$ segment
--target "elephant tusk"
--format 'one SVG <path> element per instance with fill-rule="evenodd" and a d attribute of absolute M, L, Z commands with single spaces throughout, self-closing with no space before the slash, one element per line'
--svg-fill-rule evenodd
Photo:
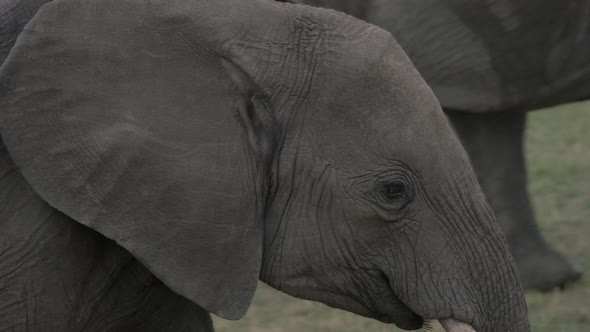
<path fill-rule="evenodd" d="M 471 326 L 467 324 L 460 322 L 457 321 L 453 319 L 443 319 L 445 320 L 440 320 L 441 325 L 443 326 L 446 332 L 476 332 L 474 328 Z"/>

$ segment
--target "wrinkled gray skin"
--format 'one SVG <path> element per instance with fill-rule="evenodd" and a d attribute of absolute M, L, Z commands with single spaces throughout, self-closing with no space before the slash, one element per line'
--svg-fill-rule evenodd
<path fill-rule="evenodd" d="M 127 0 L 79 1 L 60 0 L 44 5 L 20 35 L 0 71 L 0 130 L 4 144 L 0 152 L 0 329 L 22 331 L 212 331 L 210 312 L 229 319 L 239 319 L 247 310 L 259 278 L 279 290 L 409 329 L 421 328 L 424 319 L 440 319 L 451 331 L 530 332 L 525 300 L 508 247 L 481 192 L 466 155 L 432 93 L 388 32 L 334 11 L 260 0 L 160 1 Z M 4 10 L 2 17 L 35 11 L 21 9 L 27 2 L 15 2 Z M 8 24 L 20 24 L 27 19 L 11 19 Z"/>
<path fill-rule="evenodd" d="M 441 0 L 302 0 L 307 4 L 337 9 L 377 25 L 392 33 L 433 90 L 458 133 L 471 159 L 481 185 L 507 238 L 513 255 L 519 268 L 524 288 L 548 289 L 562 286 L 581 277 L 581 269 L 550 246 L 540 233 L 527 190 L 527 175 L 522 143 L 527 111 L 590 98 L 590 2 L 583 0 L 566 1 L 554 0 L 489 0 L 483 1 Z"/>

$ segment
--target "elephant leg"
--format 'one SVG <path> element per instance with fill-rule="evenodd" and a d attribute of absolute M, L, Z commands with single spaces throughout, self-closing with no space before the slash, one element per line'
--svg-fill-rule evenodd
<path fill-rule="evenodd" d="M 135 258 L 120 246 L 91 229 L 76 222 L 47 204 L 39 197 L 16 169 L 0 140 L 0 330 L 23 331 L 182 331 L 211 332 L 213 329 L 209 313 L 169 289 Z"/>
<path fill-rule="evenodd" d="M 519 269 L 523 286 L 528 289 L 540 289 L 545 290 L 563 286 L 580 278 L 582 273 L 579 267 L 549 245 L 540 232 L 527 190 L 527 174 L 524 153 L 524 133 L 526 122 L 526 112 L 504 112 L 480 114 L 451 111 L 446 111 L 448 116 L 459 135 L 469 155 L 483 190 L 509 243 L 510 249 Z"/>

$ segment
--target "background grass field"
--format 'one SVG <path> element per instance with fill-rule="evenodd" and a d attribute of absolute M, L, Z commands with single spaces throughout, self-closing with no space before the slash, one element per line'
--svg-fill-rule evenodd
<path fill-rule="evenodd" d="M 590 331 L 590 157 L 590 103 L 580 103 L 531 113 L 529 117 L 527 139 L 527 156 L 530 172 L 529 187 L 543 232 L 556 247 L 579 262 L 587 273 L 581 281 L 562 292 L 544 293 L 530 292 L 527 296 L 533 332 L 575 332 Z M 244 319 L 234 322 L 216 319 L 215 324 L 218 332 L 320 332 L 364 332 L 399 331 L 389 326 L 316 303 L 293 298 L 260 284 L 252 306 Z M 436 326 L 433 331 L 443 331 Z"/>

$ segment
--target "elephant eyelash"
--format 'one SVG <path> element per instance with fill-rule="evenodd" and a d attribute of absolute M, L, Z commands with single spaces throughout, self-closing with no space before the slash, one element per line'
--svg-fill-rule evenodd
<path fill-rule="evenodd" d="M 393 208 L 398 211 L 403 210 L 413 199 L 413 193 L 412 184 L 407 177 L 403 176 L 390 179 L 386 181 L 380 181 L 374 190 L 374 195 L 378 203 L 387 210 Z M 400 191 L 398 195 L 393 195 L 388 198 L 388 187 L 391 186 L 397 187 Z"/>

